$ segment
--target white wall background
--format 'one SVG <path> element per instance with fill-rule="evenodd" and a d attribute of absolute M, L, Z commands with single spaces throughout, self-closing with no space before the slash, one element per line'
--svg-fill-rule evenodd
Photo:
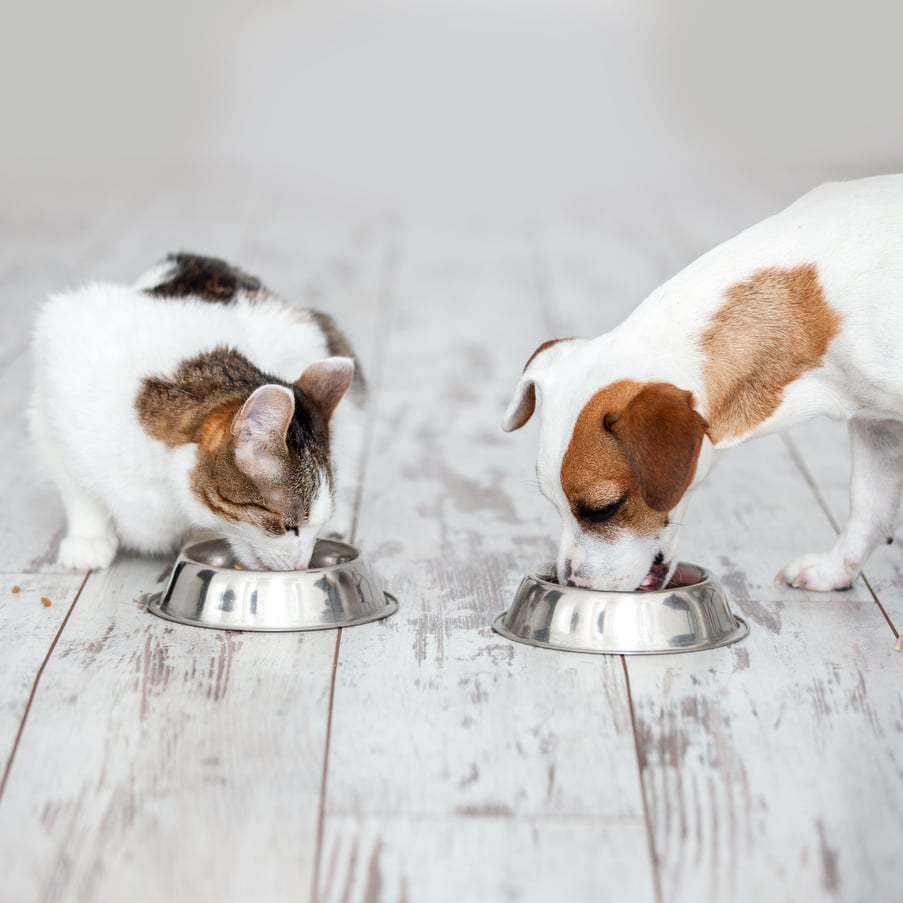
<path fill-rule="evenodd" d="M 3 0 L 0 33 L 0 161 L 4 179 L 68 173 L 87 179 L 115 171 L 147 172 L 162 166 L 230 167 L 292 182 L 293 187 L 343 199 L 510 204 L 526 197 L 555 204 L 600 195 L 627 178 L 642 180 L 653 172 L 697 173 L 777 165 L 850 175 L 901 168 L 903 161 L 902 53 L 903 4 L 886 0 L 764 0 L 743 3 L 709 0 L 346 0 L 78 0 Z"/>

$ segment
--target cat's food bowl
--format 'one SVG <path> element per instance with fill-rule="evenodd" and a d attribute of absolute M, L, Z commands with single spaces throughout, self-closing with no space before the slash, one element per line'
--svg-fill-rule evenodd
<path fill-rule="evenodd" d="M 731 613 L 721 587 L 709 572 L 698 566 L 683 562 L 678 565 L 669 587 L 658 591 L 634 592 L 607 592 L 560 585 L 554 577 L 554 565 L 549 564 L 523 579 L 508 611 L 498 617 L 493 624 L 495 630 L 509 639 L 532 645 L 560 650 L 616 654 L 654 654 L 705 650 L 732 643 L 745 637 L 749 631 L 746 623 Z"/>
<path fill-rule="evenodd" d="M 387 617 L 397 611 L 397 600 L 383 591 L 378 579 L 354 546 L 324 539 L 317 542 L 309 569 L 304 571 L 260 571 L 241 569 L 225 539 L 215 538 L 189 542 L 180 553 L 164 591 L 149 599 L 148 610 L 161 617 L 183 624 L 208 628 L 259 631 L 313 630 L 352 626 Z"/>

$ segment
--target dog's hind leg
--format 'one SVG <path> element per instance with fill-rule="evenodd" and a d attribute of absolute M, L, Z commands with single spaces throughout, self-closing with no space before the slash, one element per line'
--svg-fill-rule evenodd
<path fill-rule="evenodd" d="M 881 543 L 891 543 L 899 520 L 901 498 L 903 494 L 903 421 L 856 416 L 850 422 L 852 469 L 850 488 L 850 512 L 847 522 L 830 551 L 802 556 L 789 564 L 777 575 L 776 582 L 784 582 L 796 587 L 818 591 L 826 591 L 849 588 L 874 548 Z"/>

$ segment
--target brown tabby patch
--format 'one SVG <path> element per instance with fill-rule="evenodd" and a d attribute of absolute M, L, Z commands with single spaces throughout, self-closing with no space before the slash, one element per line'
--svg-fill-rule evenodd
<path fill-rule="evenodd" d="M 257 292 L 263 288 L 260 280 L 218 258 L 181 253 L 167 255 L 166 262 L 173 264 L 165 282 L 147 290 L 148 294 L 159 297 L 195 297 L 218 303 L 230 303 L 238 291 Z"/>
<path fill-rule="evenodd" d="M 193 443 L 199 445 L 191 478 L 193 493 L 217 515 L 229 521 L 247 521 L 275 535 L 306 520 L 323 472 L 332 484 L 328 424 L 319 410 L 294 386 L 261 371 L 236 350 L 223 347 L 183 361 L 170 377 L 150 377 L 144 380 L 135 402 L 139 420 L 148 434 L 171 447 Z M 295 408 L 285 436 L 284 465 L 278 480 L 260 486 L 236 465 L 231 427 L 233 418 L 253 391 L 266 384 L 286 386 L 294 392 Z"/>

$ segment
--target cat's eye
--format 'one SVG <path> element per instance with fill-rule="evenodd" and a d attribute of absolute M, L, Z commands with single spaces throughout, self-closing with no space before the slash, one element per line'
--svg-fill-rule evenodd
<path fill-rule="evenodd" d="M 588 505 L 581 503 L 576 506 L 575 514 L 578 520 L 590 524 L 600 524 L 608 522 L 616 515 L 623 505 L 627 497 L 626 495 L 611 503 L 599 506 Z"/>

